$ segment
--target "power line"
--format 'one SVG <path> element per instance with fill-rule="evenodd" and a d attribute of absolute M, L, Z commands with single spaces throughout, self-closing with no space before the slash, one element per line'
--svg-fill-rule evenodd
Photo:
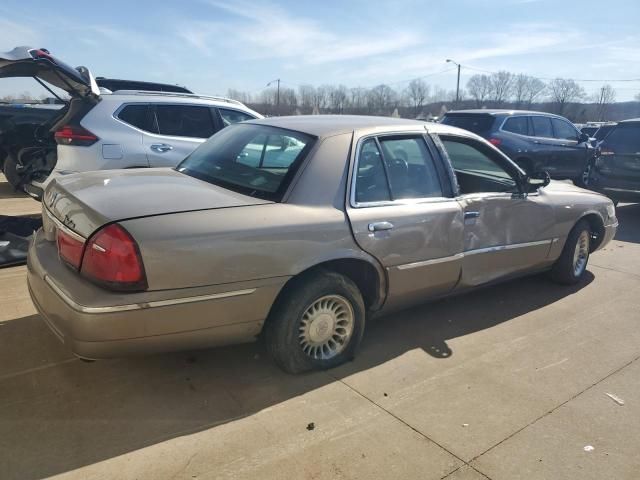
<path fill-rule="evenodd" d="M 640 78 L 630 79 L 579 79 L 571 78 L 578 82 L 635 82 L 640 82 Z M 482 69 L 466 65 L 461 66 L 466 69 L 485 73 L 494 74 L 499 72 L 488 70 Z M 551 81 L 559 77 L 542 77 L 531 75 L 527 76 L 541 80 Z"/>

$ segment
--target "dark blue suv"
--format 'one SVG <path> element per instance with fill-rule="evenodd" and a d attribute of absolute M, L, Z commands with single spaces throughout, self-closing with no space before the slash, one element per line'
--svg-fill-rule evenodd
<path fill-rule="evenodd" d="M 541 112 L 509 110 L 484 110 L 465 110 L 448 112 L 443 118 L 442 123 L 471 131 L 483 137 L 502 151 L 528 173 L 545 170 L 555 179 L 570 179 L 583 186 L 587 183 L 590 167 L 595 160 L 596 150 L 589 142 L 589 136 L 580 132 L 573 124 L 563 117 Z"/>

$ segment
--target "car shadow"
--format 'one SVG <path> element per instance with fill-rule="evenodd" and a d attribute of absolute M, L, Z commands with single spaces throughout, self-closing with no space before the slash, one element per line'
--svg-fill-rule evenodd
<path fill-rule="evenodd" d="M 0 479 L 36 479 L 66 472 L 170 439 L 208 429 L 245 417 L 353 374 L 375 367 L 415 349 L 421 349 L 439 361 L 457 354 L 449 345 L 450 340 L 487 329 L 558 301 L 577 292 L 593 281 L 593 275 L 588 271 L 585 280 L 577 286 L 561 287 L 550 282 L 542 275 L 518 279 L 453 298 L 440 300 L 369 322 L 360 353 L 355 360 L 335 370 L 294 376 L 283 373 L 270 361 L 260 343 L 215 349 L 86 363 L 72 357 L 36 315 L 7 321 L 0 329 Z"/>
<path fill-rule="evenodd" d="M 640 203 L 635 204 L 620 204 L 616 209 L 616 215 L 620 225 L 615 237 L 615 240 L 632 243 L 640 243 Z"/>

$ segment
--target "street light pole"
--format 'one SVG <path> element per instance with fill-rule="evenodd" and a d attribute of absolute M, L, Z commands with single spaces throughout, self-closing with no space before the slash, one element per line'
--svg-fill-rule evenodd
<path fill-rule="evenodd" d="M 267 87 L 274 83 L 275 82 L 277 82 L 277 88 L 276 107 L 276 114 L 279 114 L 279 108 L 280 88 L 280 80 L 278 77 L 278 79 L 271 81 L 267 84 Z"/>
<path fill-rule="evenodd" d="M 455 64 L 457 67 L 457 78 L 456 99 L 456 104 L 458 104 L 460 99 L 460 79 L 461 65 L 458 63 L 450 59 L 447 59 L 446 62 Z"/>

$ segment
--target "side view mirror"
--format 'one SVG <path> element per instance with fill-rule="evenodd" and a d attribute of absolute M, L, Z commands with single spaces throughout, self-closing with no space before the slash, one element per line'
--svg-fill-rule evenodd
<path fill-rule="evenodd" d="M 578 141 L 581 143 L 586 142 L 590 140 L 590 136 L 588 134 L 584 133 L 580 133 L 578 137 Z"/>
<path fill-rule="evenodd" d="M 550 183 L 551 179 L 549 173 L 546 171 L 537 171 L 527 176 L 525 182 L 527 186 L 527 191 L 532 192 L 537 190 L 546 186 Z"/>

